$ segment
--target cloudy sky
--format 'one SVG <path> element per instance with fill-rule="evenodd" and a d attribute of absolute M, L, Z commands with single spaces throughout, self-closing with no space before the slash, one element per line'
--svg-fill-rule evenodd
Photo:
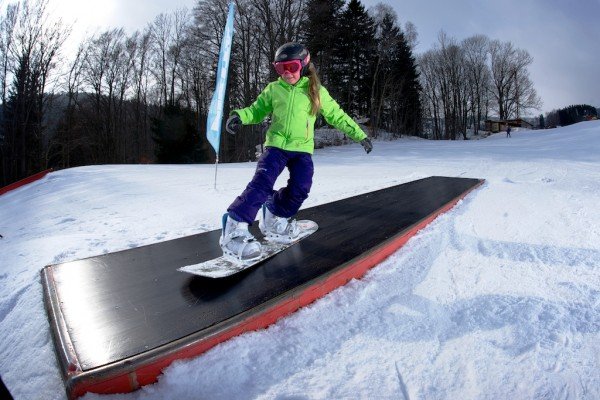
<path fill-rule="evenodd" d="M 409 21 L 416 25 L 419 36 L 418 53 L 430 49 L 437 40 L 438 33 L 443 30 L 451 37 L 461 40 L 475 34 L 484 34 L 493 39 L 512 42 L 516 47 L 526 50 L 533 56 L 534 61 L 530 68 L 531 77 L 543 102 L 542 112 L 574 104 L 590 104 L 600 108 L 600 4 L 600 0 L 578 0 L 571 2 L 560 0 L 503 0 L 499 1 L 453 0 L 394 0 L 386 2 L 394 7 L 402 24 Z M 54 9 L 67 21 L 75 21 L 74 40 L 77 35 L 108 27 L 124 27 L 130 32 L 142 28 L 158 14 L 184 7 L 192 8 L 197 0 L 52 0 Z M 381 0 L 362 0 L 368 8 Z"/>

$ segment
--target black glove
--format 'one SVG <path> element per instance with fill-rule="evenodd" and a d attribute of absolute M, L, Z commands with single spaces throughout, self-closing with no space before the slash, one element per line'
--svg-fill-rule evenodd
<path fill-rule="evenodd" d="M 227 132 L 233 135 L 237 134 L 242 126 L 242 122 L 240 118 L 237 114 L 233 114 L 227 119 L 226 124 L 226 128 Z"/>
<path fill-rule="evenodd" d="M 373 147 L 371 140 L 368 138 L 364 138 L 366 139 L 361 140 L 360 144 L 362 145 L 367 154 L 368 154 L 372 151 Z"/>

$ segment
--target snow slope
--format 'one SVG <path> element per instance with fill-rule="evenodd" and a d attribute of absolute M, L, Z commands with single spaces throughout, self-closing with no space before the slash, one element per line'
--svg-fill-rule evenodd
<path fill-rule="evenodd" d="M 107 396 L 113 399 L 328 399 L 332 398 L 425 399 L 600 399 L 600 141 L 600 120 L 547 131 L 513 131 L 510 140 L 501 133 L 479 141 L 436 142 L 410 138 L 391 142 L 376 141 L 374 151 L 367 156 L 359 145 L 324 148 L 315 152 L 316 178 L 307 207 L 433 175 L 485 178 L 488 182 L 414 237 L 407 245 L 360 280 L 352 282 L 265 330 L 239 336 L 194 359 L 177 362 L 165 370 L 158 383 L 126 395 Z M 220 165 L 217 189 L 213 189 L 214 166 L 198 165 L 91 166 L 54 172 L 42 180 L 0 197 L 0 312 L 0 375 L 17 399 L 65 399 L 43 303 L 39 272 L 42 266 L 166 240 L 217 228 L 222 212 L 251 178 L 255 163 Z M 104 397 L 88 394 L 87 400 Z"/>

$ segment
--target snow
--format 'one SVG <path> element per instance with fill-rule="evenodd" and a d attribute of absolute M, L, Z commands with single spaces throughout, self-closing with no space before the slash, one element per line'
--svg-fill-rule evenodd
<path fill-rule="evenodd" d="M 356 144 L 318 149 L 314 156 L 316 172 L 308 207 L 434 175 L 485 178 L 486 183 L 411 239 L 403 248 L 365 275 L 266 329 L 238 336 L 193 359 L 174 362 L 155 383 L 131 394 L 106 396 L 111 399 L 318 399 L 345 398 L 444 399 L 457 398 L 600 399 L 600 156 L 600 120 L 547 131 L 513 131 L 510 140 L 503 132 L 478 141 L 435 142 L 412 138 L 374 142 L 374 151 L 368 155 Z M 218 228 L 221 214 L 252 176 L 255 163 L 219 165 L 217 190 L 213 189 L 214 167 L 209 165 L 177 165 L 93 166 L 63 170 L 0 197 L 0 340 L 0 374 L 16 399 L 65 399 L 43 302 L 39 271 L 43 266 L 176 238 Z M 88 393 L 85 400 L 105 397 Z"/>

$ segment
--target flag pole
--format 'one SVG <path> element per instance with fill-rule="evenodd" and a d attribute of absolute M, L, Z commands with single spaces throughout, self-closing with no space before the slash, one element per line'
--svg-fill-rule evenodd
<path fill-rule="evenodd" d="M 231 1 L 229 8 L 220 48 L 218 65 L 215 83 L 216 87 L 211 101 L 207 117 L 207 127 L 206 134 L 209 142 L 215 150 L 216 155 L 214 185 L 215 191 L 217 187 L 217 174 L 219 159 L 220 140 L 223 117 L 223 109 L 226 91 L 229 64 L 234 28 L 235 5 Z"/>
<path fill-rule="evenodd" d="M 216 191 L 217 187 L 217 174 L 219 159 L 218 155 L 217 153 L 215 165 L 214 183 L 214 188 Z"/>

